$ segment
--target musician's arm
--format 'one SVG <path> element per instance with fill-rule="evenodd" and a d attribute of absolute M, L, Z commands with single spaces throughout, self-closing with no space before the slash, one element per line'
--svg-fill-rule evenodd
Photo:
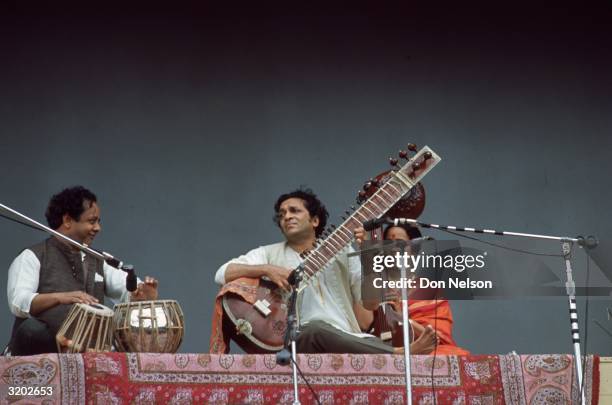
<path fill-rule="evenodd" d="M 353 310 L 361 331 L 367 331 L 374 319 L 374 315 L 372 311 L 363 306 L 361 292 L 361 283 L 362 279 L 361 268 L 361 262 L 359 256 L 347 256 L 347 263 L 350 276 L 351 291 L 353 298 Z M 353 252 L 353 248 L 349 248 L 349 253 Z"/>
<path fill-rule="evenodd" d="M 373 312 L 366 309 L 358 303 L 353 303 L 353 309 L 358 322 L 359 326 L 362 331 L 367 331 L 374 320 L 374 316 Z"/>
<path fill-rule="evenodd" d="M 28 249 L 24 249 L 13 261 L 9 267 L 7 285 L 7 297 L 10 311 L 17 317 L 26 318 L 30 316 L 32 302 L 37 295 L 40 269 L 40 262 L 34 253 Z"/>
<path fill-rule="evenodd" d="M 265 276 L 280 287 L 289 290 L 291 289 L 287 280 L 291 270 L 278 266 L 268 264 L 254 265 L 231 263 L 227 267 L 225 273 L 225 279 L 226 283 L 242 277 L 260 278 Z"/>
<path fill-rule="evenodd" d="M 409 320 L 410 323 L 412 327 L 416 337 L 420 336 L 425 330 L 425 327 L 417 322 L 413 321 L 414 320 Z"/>
<path fill-rule="evenodd" d="M 30 303 L 30 307 L 28 316 L 35 316 L 50 308 L 51 308 L 59 304 L 58 297 L 53 293 L 46 293 L 44 294 L 37 294 Z"/>
<path fill-rule="evenodd" d="M 236 279 L 242 277 L 260 277 L 263 275 L 261 269 L 253 268 L 256 266 L 266 265 L 268 261 L 264 247 L 257 247 L 259 248 L 253 249 L 245 254 L 231 260 L 224 264 L 216 271 L 215 278 L 215 282 L 220 285 L 223 285 Z"/>
<path fill-rule="evenodd" d="M 215 274 L 215 282 L 221 285 L 228 283 L 242 277 L 259 278 L 264 276 L 283 288 L 289 289 L 289 285 L 287 279 L 291 271 L 288 269 L 270 264 L 264 247 L 260 247 L 250 251 L 244 255 L 231 260 L 220 267 Z"/>
<path fill-rule="evenodd" d="M 264 276 L 268 276 L 268 269 L 269 265 L 263 264 L 257 265 L 243 264 L 233 263 L 229 263 L 225 271 L 225 275 L 224 280 L 227 283 L 232 281 L 238 278 L 245 277 L 258 278 Z"/>
<path fill-rule="evenodd" d="M 98 300 L 85 292 L 76 290 L 78 291 L 47 293 L 37 294 L 31 302 L 30 311 L 30 315 L 36 316 L 48 309 L 60 304 L 71 304 L 76 303 L 93 304 L 98 303 Z"/>
<path fill-rule="evenodd" d="M 7 285 L 7 296 L 11 312 L 18 317 L 25 318 L 38 315 L 48 309 L 60 304 L 83 303 L 92 304 L 98 302 L 95 298 L 86 293 L 81 291 L 77 291 L 46 293 L 37 293 L 39 284 L 40 268 L 40 262 L 34 253 L 30 249 L 25 249 L 13 262 L 10 266 Z"/>

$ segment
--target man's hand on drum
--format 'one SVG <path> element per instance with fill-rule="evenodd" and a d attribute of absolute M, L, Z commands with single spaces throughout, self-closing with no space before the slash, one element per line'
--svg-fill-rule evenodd
<path fill-rule="evenodd" d="M 152 277 L 146 275 L 144 282 L 138 284 L 136 291 L 132 292 L 131 298 L 135 301 L 148 300 L 156 300 L 158 296 L 158 281 Z"/>
<path fill-rule="evenodd" d="M 68 339 L 64 336 L 57 336 L 55 341 L 59 344 L 60 348 L 60 352 L 64 353 L 69 351 L 72 348 L 73 344 L 72 340 Z"/>
<path fill-rule="evenodd" d="M 83 291 L 72 291 L 68 292 L 61 292 L 53 293 L 60 304 L 71 304 L 75 303 L 92 304 L 98 303 L 98 300 L 94 297 L 90 295 Z"/>

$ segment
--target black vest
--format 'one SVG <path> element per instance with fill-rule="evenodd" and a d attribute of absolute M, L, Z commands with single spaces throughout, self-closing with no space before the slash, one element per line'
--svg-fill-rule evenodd
<path fill-rule="evenodd" d="M 98 299 L 100 303 L 104 302 L 105 285 L 104 280 L 103 261 L 88 255 L 82 261 L 80 252 L 74 250 L 64 243 L 52 237 L 29 248 L 36 256 L 40 263 L 40 269 L 38 293 L 66 292 L 79 290 L 84 291 Z M 60 304 L 46 310 L 35 317 L 46 324 L 53 335 L 57 333 L 73 304 Z M 12 336 L 25 318 L 16 317 L 14 322 Z M 85 280 L 84 265 L 87 269 L 87 276 Z M 95 281 L 95 273 L 99 274 L 98 281 Z"/>

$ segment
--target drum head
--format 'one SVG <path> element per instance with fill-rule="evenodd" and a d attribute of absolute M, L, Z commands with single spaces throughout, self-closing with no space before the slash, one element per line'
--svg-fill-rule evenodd
<path fill-rule="evenodd" d="M 107 317 L 112 317 L 113 315 L 113 310 L 103 305 L 99 304 L 88 304 L 79 303 L 75 304 L 77 306 L 83 311 L 90 313 Z"/>
<path fill-rule="evenodd" d="M 118 351 L 140 352 L 175 353 L 182 340 L 184 323 L 182 311 L 177 301 L 171 300 L 151 300 L 147 301 L 135 301 L 114 305 L 114 336 L 115 346 Z"/>

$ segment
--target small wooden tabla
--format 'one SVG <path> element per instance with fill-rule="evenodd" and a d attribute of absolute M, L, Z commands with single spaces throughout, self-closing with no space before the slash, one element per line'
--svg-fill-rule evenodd
<path fill-rule="evenodd" d="M 56 341 L 59 352 L 75 353 L 111 351 L 112 345 L 113 317 L 113 311 L 105 305 L 76 303 L 72 307 L 56 336 Z M 65 339 L 69 339 L 73 342 L 67 346 L 60 345 L 60 342 Z"/>
<path fill-rule="evenodd" d="M 175 353 L 178 349 L 182 341 L 184 329 L 184 319 L 182 310 L 178 302 L 171 300 L 155 300 L 151 301 L 135 301 L 114 305 L 114 343 L 117 351 L 132 352 Z"/>

